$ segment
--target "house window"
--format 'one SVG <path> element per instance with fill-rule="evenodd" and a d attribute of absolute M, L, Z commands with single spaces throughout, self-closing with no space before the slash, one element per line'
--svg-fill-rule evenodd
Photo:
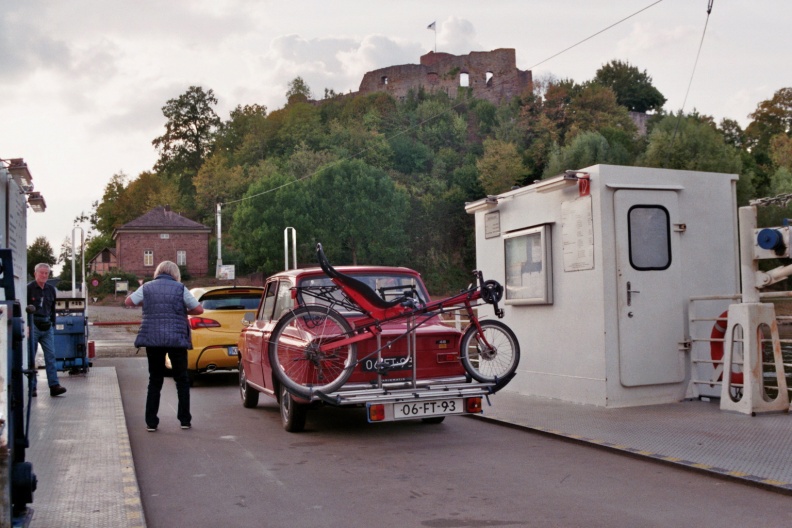
<path fill-rule="evenodd" d="M 160 236 L 161 239 L 169 239 L 169 237 L 170 237 L 168 233 L 161 233 Z"/>
<path fill-rule="evenodd" d="M 143 255 L 144 261 L 143 265 L 146 266 L 153 266 L 154 264 L 154 254 L 153 250 L 144 250 L 144 254 Z"/>
<path fill-rule="evenodd" d="M 187 262 L 186 251 L 184 250 L 178 250 L 177 253 L 177 260 L 176 264 L 180 266 L 186 266 Z"/>

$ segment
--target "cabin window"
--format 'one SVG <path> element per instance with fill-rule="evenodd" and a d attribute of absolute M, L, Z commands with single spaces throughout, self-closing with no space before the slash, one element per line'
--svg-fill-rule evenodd
<path fill-rule="evenodd" d="M 667 269 L 671 264 L 671 237 L 669 213 L 665 207 L 653 205 L 638 205 L 631 207 L 628 213 L 629 248 L 630 262 L 634 269 L 643 271 Z"/>
<path fill-rule="evenodd" d="M 542 226 L 520 230 L 504 235 L 505 261 L 506 265 L 505 276 L 505 304 L 552 304 L 552 275 L 550 233 L 549 226 Z"/>

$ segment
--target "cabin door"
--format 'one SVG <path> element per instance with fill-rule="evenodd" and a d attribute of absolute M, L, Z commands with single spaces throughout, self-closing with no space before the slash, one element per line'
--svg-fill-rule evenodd
<path fill-rule="evenodd" d="M 619 363 L 621 384 L 625 386 L 640 386 L 683 382 L 685 375 L 684 353 L 680 349 L 680 343 L 684 340 L 685 312 L 684 286 L 681 281 L 682 258 L 679 240 L 681 233 L 677 192 L 669 190 L 639 190 L 621 189 L 614 193 L 617 259 L 617 286 L 619 333 Z"/>

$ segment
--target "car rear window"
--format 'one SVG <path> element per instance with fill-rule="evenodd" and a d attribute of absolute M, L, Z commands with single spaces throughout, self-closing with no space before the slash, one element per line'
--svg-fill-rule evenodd
<path fill-rule="evenodd" d="M 252 293 L 250 294 L 226 294 L 202 298 L 201 304 L 205 310 L 253 310 L 257 309 L 261 298 L 261 293 Z"/>
<path fill-rule="evenodd" d="M 429 297 L 421 281 L 412 275 L 398 274 L 346 273 L 349 275 L 366 284 L 382 298 L 388 301 L 404 296 L 418 298 L 422 303 L 426 303 Z M 328 287 L 335 287 L 334 283 L 326 276 L 306 277 L 300 282 L 301 298 L 303 304 L 329 304 L 328 302 L 310 295 L 311 288 Z M 328 294 L 338 301 L 343 300 L 343 295 L 340 289 L 336 289 Z M 334 307 L 340 311 L 339 306 Z"/>

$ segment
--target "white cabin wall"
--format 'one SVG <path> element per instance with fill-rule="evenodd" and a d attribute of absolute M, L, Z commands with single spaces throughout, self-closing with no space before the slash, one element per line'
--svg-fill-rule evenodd
<path fill-rule="evenodd" d="M 684 399 L 691 375 L 689 361 L 691 353 L 709 355 L 708 343 L 706 350 L 680 351 L 680 359 L 688 366 L 684 382 L 634 387 L 625 387 L 619 380 L 618 287 L 613 192 L 618 185 L 650 186 L 675 186 L 679 200 L 680 221 L 686 224 L 676 255 L 683 263 L 683 284 L 668 286 L 679 290 L 679 300 L 672 309 L 680 311 L 680 336 L 689 336 L 687 313 L 688 298 L 692 296 L 733 294 L 739 290 L 739 266 L 736 238 L 737 228 L 735 194 L 736 175 L 611 166 L 597 166 L 583 169 L 591 173 L 591 196 L 594 239 L 594 270 L 564 272 L 561 233 L 561 201 L 578 199 L 577 186 L 539 194 L 532 186 L 500 195 L 496 208 L 476 211 L 477 265 L 489 277 L 505 283 L 504 233 L 549 223 L 552 235 L 553 305 L 506 305 L 504 322 L 513 328 L 520 342 L 522 357 L 516 376 L 507 389 L 525 394 L 609 407 L 665 403 Z M 484 239 L 484 214 L 500 210 L 501 236 Z M 706 305 L 707 314 L 714 318 L 729 305 L 725 302 Z M 710 324 L 696 332 L 709 334 Z"/>
<path fill-rule="evenodd" d="M 520 343 L 522 355 L 516 376 L 508 386 L 508 390 L 580 403 L 604 405 L 606 369 L 605 359 L 606 327 L 602 275 L 602 252 L 594 252 L 595 269 L 563 273 L 563 248 L 561 236 L 561 213 L 559 197 L 563 195 L 567 199 L 576 199 L 578 192 L 576 186 L 542 195 L 532 191 L 507 193 L 494 210 L 500 211 L 501 236 L 489 239 L 477 236 L 477 265 L 485 274 L 485 278 L 493 278 L 505 285 L 505 262 L 503 234 L 513 231 L 549 223 L 552 240 L 553 305 L 514 305 L 502 303 L 505 313 L 504 322 L 514 329 Z M 476 215 L 476 232 L 484 233 L 484 212 Z M 601 238 L 600 223 L 594 220 L 595 240 Z M 592 197 L 593 210 L 596 217 L 598 198 Z"/>

